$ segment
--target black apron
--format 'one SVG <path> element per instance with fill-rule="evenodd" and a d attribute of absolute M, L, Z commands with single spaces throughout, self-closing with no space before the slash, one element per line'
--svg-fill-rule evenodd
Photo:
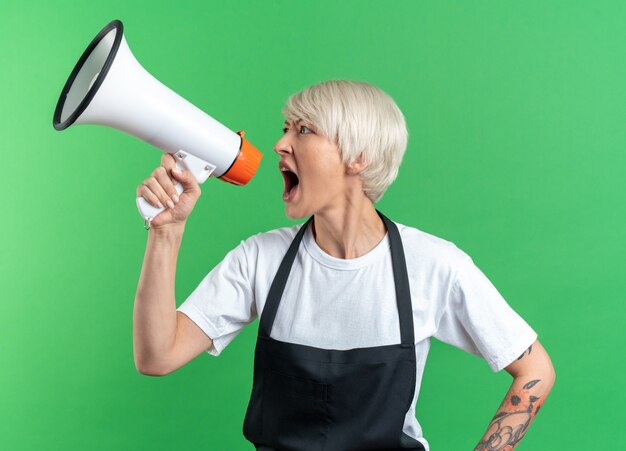
<path fill-rule="evenodd" d="M 260 320 L 255 352 L 253 387 L 243 426 L 243 435 L 260 451 L 345 451 L 370 450 L 385 451 L 406 450 L 425 451 L 424 445 L 402 431 L 404 420 L 414 394 L 416 381 L 416 361 L 411 298 L 402 242 L 396 225 L 377 210 L 387 229 L 390 243 L 401 336 L 401 344 L 342 350 L 324 349 L 276 340 L 269 337 L 290 271 L 304 233 L 313 216 L 299 230 L 281 263 L 270 289 Z"/>

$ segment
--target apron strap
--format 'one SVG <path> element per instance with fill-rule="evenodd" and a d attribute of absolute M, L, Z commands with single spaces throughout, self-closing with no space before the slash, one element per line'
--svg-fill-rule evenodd
<path fill-rule="evenodd" d="M 379 211 L 376 210 L 379 215 L 384 222 L 388 230 L 390 243 L 396 295 L 396 299 L 399 315 L 401 339 L 401 344 L 415 346 L 413 315 L 409 281 L 404 250 L 399 231 L 394 222 L 390 220 Z"/>
<path fill-rule="evenodd" d="M 311 216 L 307 221 L 299 230 L 292 242 L 280 265 L 269 291 L 263 311 L 261 315 L 258 335 L 265 338 L 269 338 L 276 314 L 293 262 L 298 251 L 299 245 L 309 223 L 313 220 L 314 216 Z"/>

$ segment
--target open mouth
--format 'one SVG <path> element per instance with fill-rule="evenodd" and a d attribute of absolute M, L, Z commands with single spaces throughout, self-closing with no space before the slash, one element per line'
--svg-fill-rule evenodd
<path fill-rule="evenodd" d="M 283 176 L 284 180 L 284 187 L 283 200 L 291 200 L 295 194 L 299 185 L 299 179 L 297 175 L 293 172 L 287 169 L 283 169 L 281 172 Z"/>

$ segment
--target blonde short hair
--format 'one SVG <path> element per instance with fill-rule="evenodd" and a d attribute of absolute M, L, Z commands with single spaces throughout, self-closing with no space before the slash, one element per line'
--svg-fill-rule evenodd
<path fill-rule="evenodd" d="M 301 119 L 317 128 L 318 132 L 337 144 L 345 165 L 354 161 L 361 155 L 367 166 L 360 174 L 365 195 L 373 202 L 380 200 L 389 185 L 396 179 L 399 167 L 407 145 L 408 133 L 404 116 L 392 98 L 379 88 L 365 82 L 346 80 L 329 80 L 308 87 L 290 96 L 282 110 L 286 120 L 295 121 Z"/>

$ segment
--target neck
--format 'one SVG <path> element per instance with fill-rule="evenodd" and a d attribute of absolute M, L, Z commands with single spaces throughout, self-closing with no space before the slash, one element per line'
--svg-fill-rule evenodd
<path fill-rule="evenodd" d="M 369 199 L 365 196 L 361 201 L 350 203 L 344 208 L 338 208 L 330 209 L 316 213 L 312 225 L 312 231 L 316 242 L 322 250 L 333 257 L 345 259 L 354 259 L 366 254 L 379 244 L 386 234 L 386 227 Z"/>

